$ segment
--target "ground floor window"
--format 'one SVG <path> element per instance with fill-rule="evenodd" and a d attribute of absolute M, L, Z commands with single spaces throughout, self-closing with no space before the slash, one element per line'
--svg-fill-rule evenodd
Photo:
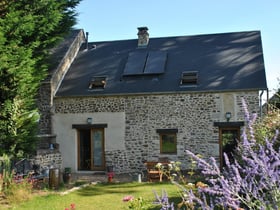
<path fill-rule="evenodd" d="M 176 129 L 157 129 L 158 134 L 159 132 L 160 142 L 160 153 L 163 154 L 177 154 L 177 134 L 178 130 Z"/>
<path fill-rule="evenodd" d="M 105 164 L 104 143 L 104 128 L 82 128 L 77 130 L 78 136 L 78 170 L 105 170 Z"/>

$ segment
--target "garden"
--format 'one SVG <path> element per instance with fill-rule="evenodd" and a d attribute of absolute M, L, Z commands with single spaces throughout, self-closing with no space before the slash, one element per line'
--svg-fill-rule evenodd
<path fill-rule="evenodd" d="M 21 210 L 25 209 L 68 210 L 91 209 L 155 209 L 167 210 L 178 209 L 234 209 L 238 210 L 247 209 L 279 209 L 280 205 L 280 159 L 279 136 L 278 132 L 280 123 L 280 114 L 279 109 L 273 108 L 263 119 L 258 119 L 256 114 L 250 114 L 244 101 L 245 119 L 246 125 L 239 143 L 234 155 L 234 159 L 229 159 L 226 154 L 224 155 L 225 167 L 221 169 L 214 158 L 204 159 L 199 155 L 195 155 L 190 151 L 185 151 L 192 161 L 191 163 L 192 167 L 187 176 L 181 172 L 180 162 L 170 162 L 166 168 L 157 163 L 156 168 L 169 179 L 165 182 L 129 182 L 93 183 L 89 184 L 75 182 L 73 187 L 77 187 L 76 191 L 69 191 L 66 186 L 62 186 L 56 191 L 51 190 L 46 186 L 40 186 L 40 190 L 36 188 L 36 184 L 29 176 L 19 181 L 15 179 L 14 175 L 9 168 L 9 156 L 1 157 L 5 164 L 2 164 L 0 183 L 0 194 L 1 192 L 0 205 L 0 209 L 14 209 Z"/>

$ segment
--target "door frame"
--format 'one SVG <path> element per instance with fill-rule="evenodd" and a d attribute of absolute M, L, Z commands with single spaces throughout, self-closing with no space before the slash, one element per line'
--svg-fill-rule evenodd
<path fill-rule="evenodd" d="M 84 170 L 80 168 L 80 131 L 83 130 L 89 130 L 90 132 L 90 157 L 91 155 L 90 162 L 90 168 L 87 170 L 94 171 L 104 171 L 106 167 L 105 148 L 105 128 L 107 128 L 107 124 L 73 124 L 71 128 L 76 129 L 77 148 L 77 159 L 74 161 L 77 161 L 77 170 L 80 171 L 84 171 Z M 100 167 L 93 167 L 92 146 L 92 141 L 93 131 L 96 130 L 102 130 L 102 147 L 103 151 L 102 152 L 103 156 L 102 157 L 103 165 Z"/>
<path fill-rule="evenodd" d="M 221 128 L 220 126 L 219 131 L 219 145 L 220 167 L 221 168 L 223 167 L 223 163 L 224 157 L 223 152 L 224 154 L 223 149 L 223 131 L 237 131 L 237 137 L 238 135 L 237 141 L 241 140 L 240 139 L 240 127 L 223 127 Z"/>
<path fill-rule="evenodd" d="M 238 132 L 239 139 L 240 141 L 241 133 L 241 127 L 245 126 L 244 125 L 244 121 L 240 121 L 238 122 L 214 122 L 214 126 L 218 127 L 219 131 L 218 141 L 219 143 L 219 151 L 220 165 L 220 169 L 222 169 L 223 165 L 223 159 L 222 142 L 222 131 L 225 130 L 237 130 Z"/>

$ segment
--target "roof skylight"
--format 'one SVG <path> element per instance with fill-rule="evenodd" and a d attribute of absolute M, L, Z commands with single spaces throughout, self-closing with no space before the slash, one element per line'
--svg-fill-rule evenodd
<path fill-rule="evenodd" d="M 106 84 L 106 77 L 104 76 L 94 76 L 96 77 L 92 77 L 92 78 L 89 85 L 89 89 L 104 89 Z"/>
<path fill-rule="evenodd" d="M 191 71 L 189 72 L 183 72 L 182 74 L 181 81 L 181 85 L 197 85 L 198 81 L 198 72 L 196 71 Z"/>

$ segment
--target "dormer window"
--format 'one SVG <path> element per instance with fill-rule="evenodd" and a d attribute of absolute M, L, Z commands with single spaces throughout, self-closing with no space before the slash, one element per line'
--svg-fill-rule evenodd
<path fill-rule="evenodd" d="M 183 72 L 182 74 L 181 81 L 181 85 L 197 85 L 198 81 L 198 73 L 197 71 L 193 71 L 191 72 Z"/>
<path fill-rule="evenodd" d="M 106 77 L 102 76 L 95 76 L 97 77 L 93 77 L 91 81 L 90 80 L 89 89 L 104 89 L 106 84 Z"/>

